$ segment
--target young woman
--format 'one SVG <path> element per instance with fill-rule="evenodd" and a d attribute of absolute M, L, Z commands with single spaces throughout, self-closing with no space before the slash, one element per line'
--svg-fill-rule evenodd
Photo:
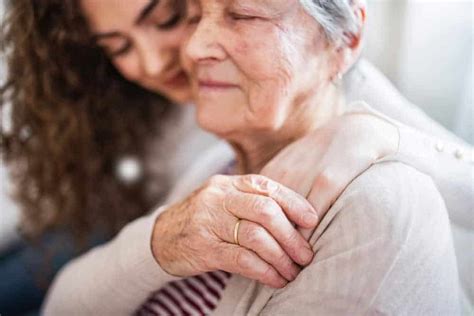
<path fill-rule="evenodd" d="M 182 108 L 171 104 L 190 102 L 189 87 L 179 62 L 180 45 L 187 29 L 182 22 L 182 1 L 53 1 L 39 2 L 17 1 L 10 3 L 11 14 L 7 23 L 5 47 L 9 53 L 9 79 L 3 97 L 11 102 L 13 123 L 11 130 L 3 132 L 4 152 L 13 172 L 18 200 L 24 211 L 24 226 L 27 231 L 39 233 L 48 227 L 64 227 L 80 236 L 88 236 L 98 229 L 116 231 L 125 223 L 145 213 L 162 200 L 168 186 L 163 183 L 171 169 L 165 163 L 174 158 L 171 148 L 187 140 L 167 136 L 174 133 L 173 118 L 181 116 Z M 303 185 L 318 202 L 318 210 L 324 212 L 352 179 L 376 160 L 396 151 L 387 147 L 386 134 L 380 133 L 377 143 L 359 138 L 357 142 L 348 141 L 352 136 L 340 132 L 342 127 L 353 120 L 353 116 L 346 116 L 332 123 L 340 128 L 321 129 L 277 156 L 266 170 L 268 176 L 299 191 L 299 173 L 285 173 L 288 165 L 294 166 L 294 157 L 307 157 L 301 162 L 317 166 L 313 181 Z M 433 123 L 412 109 L 394 110 L 384 99 L 370 104 L 390 113 L 415 113 L 396 117 L 443 138 L 450 138 Z M 143 162 L 143 175 L 137 183 L 122 182 L 116 175 L 117 162 L 129 155 Z M 384 129 L 391 130 L 391 123 L 386 125 L 374 116 L 369 124 L 357 124 L 353 134 Z M 432 153 L 435 160 L 444 159 L 451 169 L 467 171 L 469 164 L 448 155 Z M 451 193 L 453 180 L 437 170 L 430 174 Z M 434 145 L 427 142 L 419 151 L 432 152 Z M 462 210 L 463 206 L 456 203 L 448 208 L 454 212 Z M 416 162 L 417 154 L 412 154 L 405 159 Z M 357 77 L 347 85 L 357 86 Z M 316 150 L 308 152 L 308 141 Z M 152 142 L 157 150 L 149 151 Z M 349 94 L 363 89 L 356 87 Z M 433 162 L 421 161 L 431 167 Z M 329 148 L 346 148 L 343 151 Z"/>

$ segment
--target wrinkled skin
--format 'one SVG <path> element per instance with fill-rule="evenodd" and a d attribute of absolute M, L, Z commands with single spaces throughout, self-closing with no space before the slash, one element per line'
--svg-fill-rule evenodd
<path fill-rule="evenodd" d="M 137 19 L 153 1 L 147 0 L 81 0 L 81 5 L 99 44 L 123 76 L 148 90 L 164 95 L 176 103 L 192 101 L 192 91 L 189 79 L 184 73 L 180 57 L 185 42 L 192 58 L 199 59 L 204 48 L 206 66 L 195 72 L 195 79 L 231 79 L 239 87 L 225 91 L 200 91 L 196 99 L 205 101 L 198 110 L 198 121 L 206 128 L 222 136 L 242 142 L 234 147 L 241 159 L 241 169 L 257 172 L 261 169 L 265 177 L 254 175 L 240 177 L 224 176 L 214 177 L 184 200 L 171 206 L 156 221 L 151 244 L 155 257 L 162 267 L 171 274 L 186 276 L 217 269 L 238 273 L 274 287 L 281 287 L 296 277 L 300 268 L 311 260 L 309 246 L 301 236 L 307 236 L 349 182 L 378 158 L 396 150 L 396 128 L 371 115 L 331 117 L 340 110 L 335 99 L 336 94 L 328 83 L 339 69 L 348 68 L 337 49 L 327 50 L 330 44 L 322 40 L 320 28 L 307 28 L 315 23 L 307 18 L 295 1 L 233 1 L 234 20 L 216 28 L 216 15 L 209 17 L 200 30 L 192 15 L 201 15 L 201 6 L 214 12 L 211 5 L 229 5 L 230 1 L 193 2 L 186 22 L 175 18 L 179 12 L 172 0 L 162 0 L 137 24 Z M 201 40 L 189 42 L 196 27 L 200 35 L 206 32 L 213 36 L 233 36 L 232 56 L 240 58 L 239 67 L 229 62 L 215 64 L 214 58 L 223 59 L 228 51 L 216 46 L 206 47 Z M 319 119 L 317 123 L 294 125 L 306 115 L 297 109 L 315 104 L 312 114 Z M 262 135 L 263 142 L 257 144 L 246 140 L 251 138 L 240 131 L 249 124 Z M 233 229 L 238 217 L 243 219 L 238 233 L 241 246 L 233 244 Z M 307 100 L 307 94 L 315 90 L 321 92 L 316 99 Z M 245 15 L 265 14 L 266 21 Z M 341 132 L 341 126 L 351 126 L 351 133 Z M 368 133 L 380 136 L 369 141 L 364 136 Z M 286 138 L 281 132 L 285 127 L 291 127 Z M 290 145 L 310 128 L 312 132 Z M 295 224 L 307 230 L 298 232 L 291 224 Z M 309 73 L 304 71 L 311 67 L 320 71 Z M 307 197 L 313 206 L 304 203 L 302 197 Z M 245 58 L 250 53 L 257 54 L 254 58 Z M 243 36 L 259 32 L 261 36 Z M 194 91 L 199 85 L 199 81 L 194 81 Z M 312 58 L 317 51 L 325 53 Z M 291 54 L 303 51 L 309 55 Z M 355 56 L 359 47 L 352 47 Z M 219 124 L 230 117 L 234 120 Z M 307 37 L 315 39 L 310 44 Z M 303 173 L 306 181 L 300 181 Z M 315 150 L 307 151 L 308 145 Z M 286 149 L 274 155 L 287 145 Z"/>

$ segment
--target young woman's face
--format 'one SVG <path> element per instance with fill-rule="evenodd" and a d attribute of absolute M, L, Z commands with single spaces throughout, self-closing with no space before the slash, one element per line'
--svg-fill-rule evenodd
<path fill-rule="evenodd" d="M 97 44 L 102 47 L 115 66 L 125 78 L 147 89 L 163 95 L 175 102 L 182 103 L 190 101 L 191 97 L 191 91 L 188 79 L 181 66 L 179 56 L 180 46 L 187 30 L 182 21 L 184 17 L 184 1 L 168 0 L 81 0 L 81 6 L 90 26 Z"/>

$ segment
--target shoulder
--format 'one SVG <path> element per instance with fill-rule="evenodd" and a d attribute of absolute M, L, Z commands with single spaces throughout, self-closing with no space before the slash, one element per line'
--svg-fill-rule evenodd
<path fill-rule="evenodd" d="M 374 165 L 358 177 L 348 186 L 328 212 L 312 237 L 312 241 L 316 248 L 336 243 L 348 250 L 357 245 L 372 243 L 375 239 L 383 251 L 398 253 L 403 247 L 414 250 L 421 247 L 427 250 L 448 249 L 452 242 L 448 215 L 442 198 L 430 177 L 423 174 L 410 166 L 396 162 L 388 162 Z M 342 235 L 350 241 L 343 245 Z M 331 248 L 326 248 L 329 253 Z"/>
<path fill-rule="evenodd" d="M 403 243 L 409 238 L 422 233 L 426 227 L 426 234 L 436 233 L 435 230 L 445 229 L 450 225 L 443 199 L 434 184 L 431 178 L 409 166 L 398 162 L 389 162 L 374 165 L 352 182 L 342 194 L 333 207 L 335 213 L 344 221 L 358 221 L 367 227 L 363 230 L 367 233 L 383 232 L 385 236 L 389 235 L 391 240 Z"/>
<path fill-rule="evenodd" d="M 444 202 L 431 179 L 410 166 L 395 162 L 375 164 L 352 182 L 346 189 L 328 212 L 313 235 L 311 241 L 319 255 L 320 259 L 337 257 L 341 252 L 349 253 L 356 257 L 360 256 L 361 263 L 366 264 L 365 255 L 383 257 L 387 259 L 387 267 L 396 261 L 398 266 L 410 264 L 414 260 L 419 260 L 428 266 L 433 265 L 438 266 L 441 261 L 446 263 L 453 258 L 453 248 L 449 220 Z"/>
<path fill-rule="evenodd" d="M 457 301 L 457 271 L 449 224 L 443 202 L 430 178 L 410 167 L 399 163 L 384 163 L 372 166 L 350 184 L 325 216 L 310 240 L 315 253 L 312 263 L 304 269 L 297 279 L 273 296 L 272 301 L 266 308 L 270 311 L 299 309 L 320 314 L 431 314 L 449 310 L 447 314 L 455 314 Z M 285 303 L 296 298 L 298 302 L 292 305 Z"/>

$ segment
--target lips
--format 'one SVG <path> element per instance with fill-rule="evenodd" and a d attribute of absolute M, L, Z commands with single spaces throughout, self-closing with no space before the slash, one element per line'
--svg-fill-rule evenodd
<path fill-rule="evenodd" d="M 203 80 L 199 80 L 198 83 L 200 89 L 225 90 L 228 89 L 233 89 L 238 88 L 238 85 L 232 83 L 221 81 L 209 79 L 205 79 Z"/>
<path fill-rule="evenodd" d="M 181 71 L 167 80 L 163 81 L 165 85 L 173 87 L 187 85 L 188 83 L 188 78 L 184 71 Z"/>

